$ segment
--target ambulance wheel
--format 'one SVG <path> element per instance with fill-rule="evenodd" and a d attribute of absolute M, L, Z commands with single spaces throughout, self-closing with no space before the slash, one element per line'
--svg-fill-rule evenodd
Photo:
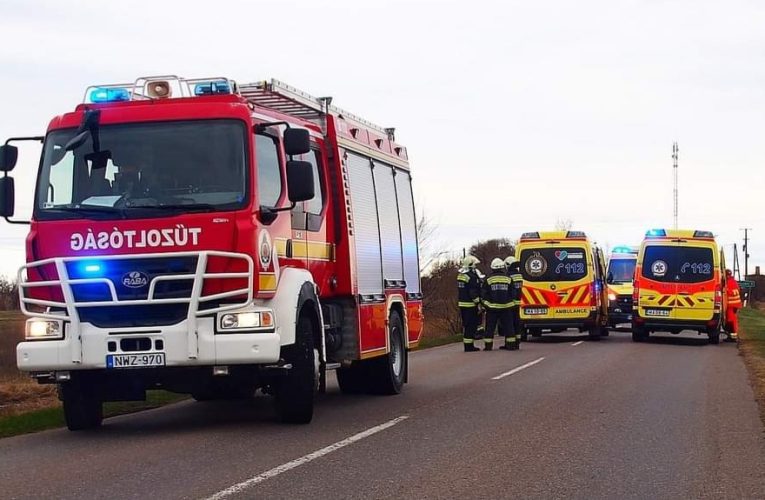
<path fill-rule="evenodd" d="M 365 367 L 357 362 L 346 368 L 340 368 L 336 370 L 336 374 L 338 383 L 341 393 L 346 394 L 360 394 L 366 391 L 366 374 Z"/>
<path fill-rule="evenodd" d="M 720 331 L 719 327 L 712 330 L 711 329 L 708 333 L 709 339 L 709 344 L 715 344 L 715 345 L 720 343 Z"/>
<path fill-rule="evenodd" d="M 592 341 L 597 341 L 601 340 L 602 329 L 598 326 L 597 326 L 590 328 L 588 332 L 588 339 Z"/>
<path fill-rule="evenodd" d="M 95 389 L 87 383 L 75 381 L 70 381 L 60 385 L 60 394 L 63 405 L 65 420 L 67 427 L 70 431 L 76 431 L 92 429 L 100 427 L 103 419 L 102 402 L 96 393 Z"/>
<path fill-rule="evenodd" d="M 314 404 L 314 396 L 318 386 L 317 356 L 313 342 L 314 325 L 313 321 L 309 315 L 302 312 L 297 323 L 295 345 L 282 347 L 282 356 L 285 362 L 292 365 L 285 375 L 276 380 L 274 388 L 275 404 L 278 417 L 283 423 L 306 424 L 312 420 Z"/>
<path fill-rule="evenodd" d="M 648 338 L 648 332 L 644 328 L 640 327 L 632 326 L 632 340 L 635 342 L 645 342 Z"/>
<path fill-rule="evenodd" d="M 402 319 L 397 311 L 391 311 L 388 324 L 390 352 L 384 356 L 369 361 L 367 368 L 370 392 L 376 394 L 391 395 L 400 394 L 406 377 L 407 365 L 407 358 L 404 340 L 404 331 Z"/>

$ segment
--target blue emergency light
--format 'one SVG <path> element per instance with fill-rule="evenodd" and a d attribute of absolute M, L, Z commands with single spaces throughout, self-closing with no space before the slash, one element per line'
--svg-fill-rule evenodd
<path fill-rule="evenodd" d="M 96 88 L 91 91 L 89 97 L 91 102 L 95 103 L 116 102 L 130 101 L 130 94 L 128 90 L 124 88 Z"/>
<path fill-rule="evenodd" d="M 103 268 L 103 266 L 100 262 L 88 261 L 83 263 L 79 266 L 82 274 L 87 275 L 100 275 Z"/>
<path fill-rule="evenodd" d="M 209 82 L 200 83 L 195 85 L 194 92 L 196 96 L 210 95 L 225 94 L 231 94 L 231 87 L 227 81 L 213 81 Z"/>
<path fill-rule="evenodd" d="M 663 229 L 651 229 L 646 232 L 646 237 L 665 237 L 667 232 Z"/>
<path fill-rule="evenodd" d="M 613 253 L 631 253 L 632 251 L 629 247 L 621 246 L 619 247 L 615 247 L 613 251 Z"/>

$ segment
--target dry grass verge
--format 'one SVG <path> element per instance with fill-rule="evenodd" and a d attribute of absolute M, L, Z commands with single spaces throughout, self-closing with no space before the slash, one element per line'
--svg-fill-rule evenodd
<path fill-rule="evenodd" d="M 751 381 L 760 410 L 760 416 L 765 424 L 765 308 L 761 303 L 758 308 L 750 308 L 742 309 L 739 314 L 741 332 L 740 335 L 739 348 L 749 371 Z"/>

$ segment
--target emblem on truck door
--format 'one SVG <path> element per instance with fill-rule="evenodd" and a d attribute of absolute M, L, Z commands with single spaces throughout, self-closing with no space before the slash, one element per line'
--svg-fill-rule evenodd
<path fill-rule="evenodd" d="M 264 230 L 260 233 L 258 248 L 260 262 L 263 270 L 267 270 L 270 266 L 272 258 L 272 253 L 273 249 L 271 239 L 268 231 Z"/>
<path fill-rule="evenodd" d="M 125 287 L 132 288 L 140 288 L 146 286 L 148 283 L 148 277 L 145 273 L 137 271 L 132 271 L 122 276 L 122 283 Z"/>

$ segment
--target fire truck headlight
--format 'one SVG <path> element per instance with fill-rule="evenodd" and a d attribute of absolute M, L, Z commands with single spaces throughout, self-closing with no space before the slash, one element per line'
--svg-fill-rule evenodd
<path fill-rule="evenodd" d="M 608 296 L 609 301 L 615 301 L 616 299 L 616 295 L 613 293 L 609 293 Z"/>
<path fill-rule="evenodd" d="M 25 336 L 27 340 L 54 339 L 63 339 L 63 326 L 61 321 L 53 320 L 31 319 L 26 322 L 26 329 Z"/>
<path fill-rule="evenodd" d="M 273 313 L 269 311 L 259 311 L 257 312 L 231 313 L 224 313 L 219 316 L 219 326 L 220 330 L 230 331 L 235 330 L 247 330 L 273 328 Z"/>

